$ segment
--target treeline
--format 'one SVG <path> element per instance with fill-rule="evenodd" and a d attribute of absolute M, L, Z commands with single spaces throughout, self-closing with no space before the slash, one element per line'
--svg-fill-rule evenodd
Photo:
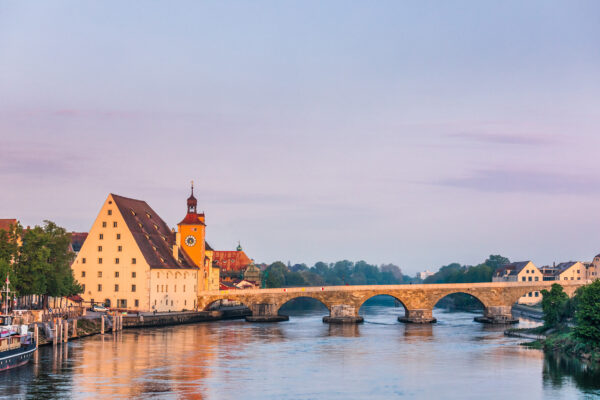
<path fill-rule="evenodd" d="M 577 289 L 574 296 L 570 299 L 559 284 L 553 284 L 550 291 L 542 290 L 542 307 L 544 315 L 544 325 L 541 330 L 547 337 L 544 342 L 544 347 L 548 350 L 559 350 L 598 362 L 600 362 L 600 279 Z"/>
<path fill-rule="evenodd" d="M 271 263 L 263 272 L 263 278 L 266 287 L 270 288 L 302 286 L 323 286 L 356 285 L 395 284 L 408 283 L 411 279 L 403 276 L 400 268 L 392 264 L 388 264 L 379 266 L 370 264 L 364 261 L 353 262 L 345 260 L 332 263 L 318 262 L 310 268 L 305 264 L 298 264 L 289 267 L 281 262 Z"/>
<path fill-rule="evenodd" d="M 500 255 L 490 255 L 483 263 L 473 266 L 462 265 L 457 263 L 452 263 L 448 265 L 440 267 L 438 271 L 434 275 L 427 277 L 424 281 L 424 283 L 464 283 L 487 282 L 492 281 L 492 277 L 496 269 L 506 264 L 510 263 L 509 259 Z"/>
<path fill-rule="evenodd" d="M 75 256 L 70 250 L 70 234 L 63 228 L 50 221 L 44 221 L 44 225 L 32 228 L 24 229 L 18 224 L 7 231 L 0 229 L 0 279 L 4 282 L 8 276 L 10 283 L 9 287 L 11 296 L 16 296 L 30 303 L 33 295 L 43 296 L 43 306 L 47 308 L 47 300 L 48 296 L 56 297 L 71 296 L 82 292 L 82 288 L 74 278 L 70 265 Z"/>

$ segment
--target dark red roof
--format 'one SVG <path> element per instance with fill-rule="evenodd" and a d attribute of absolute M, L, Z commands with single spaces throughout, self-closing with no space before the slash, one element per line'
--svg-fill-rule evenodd
<path fill-rule="evenodd" d="M 240 271 L 244 269 L 253 262 L 243 251 L 213 251 L 213 259 L 215 263 L 217 263 L 220 268 L 225 271 L 230 270 L 236 271 Z"/>
<path fill-rule="evenodd" d="M 204 214 L 188 213 L 186 216 L 178 225 L 205 225 L 205 224 L 201 219 L 201 217 L 204 217 Z"/>
<path fill-rule="evenodd" d="M 175 244 L 175 233 L 171 231 L 167 225 L 149 205 L 145 201 L 128 198 L 112 194 L 114 200 L 127 225 L 142 253 L 146 261 L 151 268 L 167 268 L 196 269 L 198 268 L 188 256 L 181 249 L 177 248 L 177 259 L 173 254 L 173 247 Z"/>
<path fill-rule="evenodd" d="M 17 223 L 17 219 L 0 219 L 0 230 L 10 231 L 11 226 L 15 227 Z"/>

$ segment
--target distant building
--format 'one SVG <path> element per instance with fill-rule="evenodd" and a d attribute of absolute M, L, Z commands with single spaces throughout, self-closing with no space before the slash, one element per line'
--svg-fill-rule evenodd
<path fill-rule="evenodd" d="M 555 274 L 555 280 L 563 281 L 566 280 L 587 280 L 587 270 L 583 263 L 578 261 L 570 261 L 568 262 L 564 262 L 556 265 Z"/>
<path fill-rule="evenodd" d="M 237 273 L 242 273 L 251 263 L 252 265 L 252 261 L 244 252 L 240 244 L 239 243 L 235 251 L 213 251 L 213 260 L 220 268 L 222 273 L 226 274 L 234 272 Z"/>
<path fill-rule="evenodd" d="M 428 270 L 427 270 L 425 271 L 424 271 L 417 273 L 417 278 L 422 279 L 420 280 L 425 280 L 427 277 L 432 276 L 436 273 L 434 273 Z"/>
<path fill-rule="evenodd" d="M 532 282 L 543 281 L 543 276 L 541 271 L 530 261 L 523 261 L 521 262 L 515 262 L 504 265 L 496 270 L 492 278 L 492 282 Z M 541 295 L 539 291 L 530 292 L 523 296 L 518 301 L 519 304 L 534 304 L 541 301 Z"/>
<path fill-rule="evenodd" d="M 3 230 L 8 232 L 18 224 L 18 223 L 17 219 L 0 219 L 0 230 Z"/>
<path fill-rule="evenodd" d="M 252 263 L 244 270 L 243 277 L 243 279 L 254 284 L 259 286 L 261 281 L 260 276 L 260 269 Z"/>
<path fill-rule="evenodd" d="M 71 232 L 71 238 L 70 249 L 73 253 L 78 254 L 85 241 L 86 237 L 87 239 L 88 233 L 86 232 Z"/>

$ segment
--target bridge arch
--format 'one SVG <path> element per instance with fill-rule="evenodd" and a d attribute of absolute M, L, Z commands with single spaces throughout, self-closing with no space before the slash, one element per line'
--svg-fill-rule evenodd
<path fill-rule="evenodd" d="M 312 301 L 315 301 L 322 305 L 329 311 L 331 310 L 331 305 L 318 296 L 312 295 L 309 293 L 304 293 L 297 296 L 291 296 L 283 301 L 279 302 L 277 306 L 277 313 L 279 313 L 282 307 L 292 302 L 304 299 L 308 299 Z"/>
<path fill-rule="evenodd" d="M 449 290 L 436 295 L 431 298 L 430 303 L 432 309 L 443 299 L 447 297 L 452 295 L 459 294 L 467 295 L 474 298 L 481 304 L 484 309 L 491 305 L 491 300 L 484 295 L 473 291 L 467 290 Z"/>
<path fill-rule="evenodd" d="M 399 296 L 390 292 L 380 292 L 382 293 L 376 292 L 378 293 L 372 293 L 365 296 L 358 302 L 357 303 L 357 312 L 361 309 L 365 302 L 379 296 L 388 296 L 393 298 L 394 300 L 399 302 L 405 310 L 407 309 L 406 300 L 404 300 Z"/>

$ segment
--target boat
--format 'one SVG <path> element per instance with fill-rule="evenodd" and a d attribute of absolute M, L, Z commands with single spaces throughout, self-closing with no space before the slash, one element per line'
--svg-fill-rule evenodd
<path fill-rule="evenodd" d="M 10 325 L 10 316 L 0 315 L 0 319 L 2 323 L 0 326 L 0 371 L 6 370 L 24 365 L 30 360 L 37 348 L 35 340 L 29 332 L 27 325 Z"/>

